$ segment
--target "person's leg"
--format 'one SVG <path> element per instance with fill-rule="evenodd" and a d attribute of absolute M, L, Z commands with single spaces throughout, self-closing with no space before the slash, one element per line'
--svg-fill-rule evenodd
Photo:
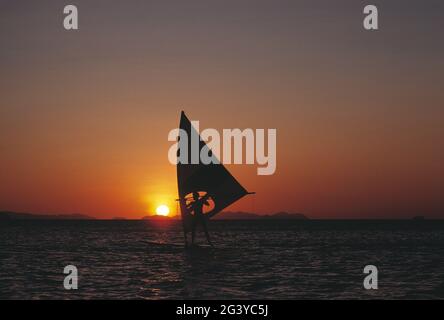
<path fill-rule="evenodd" d="M 205 234 L 208 244 L 211 244 L 209 245 L 213 246 L 212 242 L 211 242 L 209 233 L 207 228 L 206 219 L 204 218 L 202 219 L 202 223 L 204 230 Z"/>
<path fill-rule="evenodd" d="M 194 244 L 195 237 L 195 233 L 196 229 L 197 221 L 196 217 L 194 217 L 192 223 L 192 244 Z"/>
<path fill-rule="evenodd" d="M 184 229 L 184 235 L 185 247 L 188 247 L 188 244 L 187 233 Z"/>

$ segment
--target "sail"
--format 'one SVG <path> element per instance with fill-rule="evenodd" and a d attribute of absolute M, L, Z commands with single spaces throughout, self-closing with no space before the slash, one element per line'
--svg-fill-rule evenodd
<path fill-rule="evenodd" d="M 192 132 L 197 135 L 197 132 L 182 110 L 180 122 L 180 128 L 186 132 L 188 137 L 188 160 L 187 164 L 178 162 L 177 167 L 178 190 L 182 219 L 185 233 L 189 231 L 191 226 L 191 215 L 187 207 L 190 201 L 193 201 L 193 192 L 197 192 L 200 198 L 204 197 L 207 200 L 204 214 L 211 217 L 218 213 L 231 204 L 248 194 L 246 190 L 230 173 L 221 163 L 202 164 L 199 159 L 199 164 L 191 164 L 191 142 Z M 199 155 L 202 148 L 207 147 L 205 142 L 201 140 L 199 135 Z M 179 146 L 178 158 L 181 150 Z"/>

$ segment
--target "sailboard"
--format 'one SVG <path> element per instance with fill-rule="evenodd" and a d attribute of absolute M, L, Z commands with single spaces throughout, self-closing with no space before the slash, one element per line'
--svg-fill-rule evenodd
<path fill-rule="evenodd" d="M 178 149 L 177 176 L 180 209 L 185 241 L 187 244 L 187 233 L 191 231 L 193 217 L 189 209 L 190 203 L 194 201 L 193 193 L 197 192 L 200 199 L 205 200 L 204 214 L 208 219 L 219 213 L 224 209 L 248 194 L 254 194 L 247 191 L 220 162 L 207 164 L 202 163 L 199 156 L 198 161 L 193 164 L 191 162 L 191 153 L 189 150 L 187 154 L 188 161 L 179 161 L 181 157 L 180 153 L 182 147 L 191 150 L 191 138 L 186 140 L 187 145 L 181 144 L 179 137 Z M 192 134 L 199 136 L 199 153 L 204 148 L 209 148 L 206 144 L 200 137 L 183 111 L 181 113 L 179 128 L 186 133 L 188 137 L 192 137 Z"/>

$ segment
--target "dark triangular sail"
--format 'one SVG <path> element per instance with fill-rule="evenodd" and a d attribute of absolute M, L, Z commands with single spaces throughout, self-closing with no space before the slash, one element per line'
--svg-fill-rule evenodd
<path fill-rule="evenodd" d="M 182 110 L 180 122 L 180 128 L 186 132 L 188 137 L 188 160 L 187 164 L 181 163 L 177 163 L 177 172 L 179 199 L 184 230 L 186 232 L 190 231 L 191 215 L 187 207 L 187 202 L 192 196 L 192 192 L 198 192 L 200 196 L 204 196 L 212 202 L 208 212 L 204 213 L 209 217 L 211 217 L 218 213 L 231 204 L 243 197 L 248 193 L 221 163 L 215 164 L 204 164 L 200 162 L 200 158 L 198 164 L 191 164 L 191 142 L 192 132 L 197 135 L 197 132 Z M 204 141 L 201 140 L 199 135 L 199 154 L 203 147 L 207 147 Z M 178 157 L 179 157 L 180 148 L 179 146 Z"/>

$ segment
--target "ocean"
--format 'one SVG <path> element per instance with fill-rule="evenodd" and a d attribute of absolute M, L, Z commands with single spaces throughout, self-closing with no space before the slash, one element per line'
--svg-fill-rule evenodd
<path fill-rule="evenodd" d="M 444 298 L 444 221 L 399 221 L 293 220 L 210 221 L 209 227 L 216 249 L 184 250 L 180 221 L 84 220 L 80 221 L 50 220 L 0 221 L 0 299 L 440 299 Z M 65 290 L 63 269 L 68 265 L 76 265 L 79 275 L 78 290 Z M 375 265 L 378 269 L 378 290 L 366 290 L 362 284 L 367 275 L 363 273 L 365 265 Z M 200 232 L 197 239 L 202 245 L 206 240 Z"/>

